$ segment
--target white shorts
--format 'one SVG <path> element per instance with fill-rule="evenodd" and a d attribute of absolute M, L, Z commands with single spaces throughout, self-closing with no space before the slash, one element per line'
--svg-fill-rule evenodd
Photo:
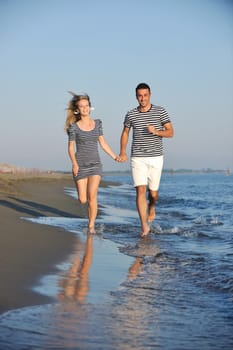
<path fill-rule="evenodd" d="M 155 157 L 132 157 L 131 160 L 131 166 L 132 174 L 134 185 L 135 187 L 144 185 L 148 185 L 149 189 L 153 191 L 157 191 L 159 188 L 160 181 L 163 165 L 163 156 L 159 156 Z"/>

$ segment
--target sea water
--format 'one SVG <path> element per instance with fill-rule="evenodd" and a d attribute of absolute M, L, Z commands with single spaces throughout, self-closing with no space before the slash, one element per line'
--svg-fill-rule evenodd
<path fill-rule="evenodd" d="M 69 282 L 68 297 L 63 295 L 63 302 L 11 311 L 0 316 L 0 349 L 123 349 L 143 349 L 184 350 L 233 349 L 233 175 L 207 173 L 203 174 L 174 174 L 163 174 L 161 181 L 159 202 L 156 207 L 156 218 L 151 227 L 151 232 L 146 238 L 140 239 L 140 225 L 135 204 L 135 191 L 129 174 L 105 176 L 104 180 L 111 181 L 111 187 L 100 188 L 98 198 L 101 208 L 96 227 L 95 248 L 101 252 L 103 241 L 105 242 L 107 255 L 92 262 L 95 267 L 94 273 L 107 278 L 109 272 L 108 267 L 112 269 L 113 283 L 106 281 L 102 285 L 108 285 L 108 290 L 102 290 L 97 282 L 88 289 L 79 275 L 81 299 L 70 299 L 73 283 Z M 37 223 L 57 226 L 79 235 L 79 247 L 86 243 L 81 240 L 80 232 L 85 232 L 86 221 L 80 219 L 60 218 L 34 218 Z M 43 286 L 47 285 L 47 293 L 51 295 L 57 292 L 58 277 L 46 276 L 41 286 L 37 286 L 39 292 L 43 292 Z M 77 196 L 73 188 L 64 189 L 68 195 Z M 59 269 L 65 271 L 67 267 L 65 262 Z M 116 249 L 120 250 L 121 255 L 117 254 Z"/>

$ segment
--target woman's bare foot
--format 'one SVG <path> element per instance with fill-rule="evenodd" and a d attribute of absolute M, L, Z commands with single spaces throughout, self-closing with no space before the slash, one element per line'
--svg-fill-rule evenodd
<path fill-rule="evenodd" d="M 145 237 L 146 236 L 150 233 L 150 227 L 148 224 L 145 229 L 141 232 L 141 237 Z"/>

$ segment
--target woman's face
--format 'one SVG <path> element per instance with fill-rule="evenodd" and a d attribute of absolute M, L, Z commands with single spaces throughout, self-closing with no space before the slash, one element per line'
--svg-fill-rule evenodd
<path fill-rule="evenodd" d="M 88 100 L 82 99 L 84 100 L 80 100 L 77 104 L 77 106 L 78 112 L 79 112 L 81 116 L 88 116 L 90 113 L 90 106 Z"/>

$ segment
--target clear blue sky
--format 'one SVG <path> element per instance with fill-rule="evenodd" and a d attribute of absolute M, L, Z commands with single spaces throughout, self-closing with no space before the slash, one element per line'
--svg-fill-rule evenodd
<path fill-rule="evenodd" d="M 166 107 L 174 126 L 176 136 L 172 139 L 164 139 L 165 159 L 165 168 L 192 168 L 197 169 L 210 167 L 216 169 L 229 167 L 233 169 L 233 2 L 229 0 L 118 0 L 114 1 L 104 0 L 0 0 L 0 59 L 1 67 L 0 90 L 1 97 L 0 108 L 1 125 L 0 130 L 0 163 L 8 163 L 31 168 L 69 170 L 70 164 L 67 153 L 67 137 L 63 130 L 66 114 L 65 110 L 70 96 L 66 91 L 87 92 L 90 96 L 95 109 L 92 113 L 93 117 L 101 118 L 103 122 L 105 137 L 115 152 L 119 152 L 119 140 L 126 111 L 137 105 L 135 97 L 135 86 L 140 82 L 147 82 L 152 88 L 152 103 Z M 117 164 L 101 152 L 105 170 L 117 169 L 122 170 L 129 168 L 129 164 Z"/>

